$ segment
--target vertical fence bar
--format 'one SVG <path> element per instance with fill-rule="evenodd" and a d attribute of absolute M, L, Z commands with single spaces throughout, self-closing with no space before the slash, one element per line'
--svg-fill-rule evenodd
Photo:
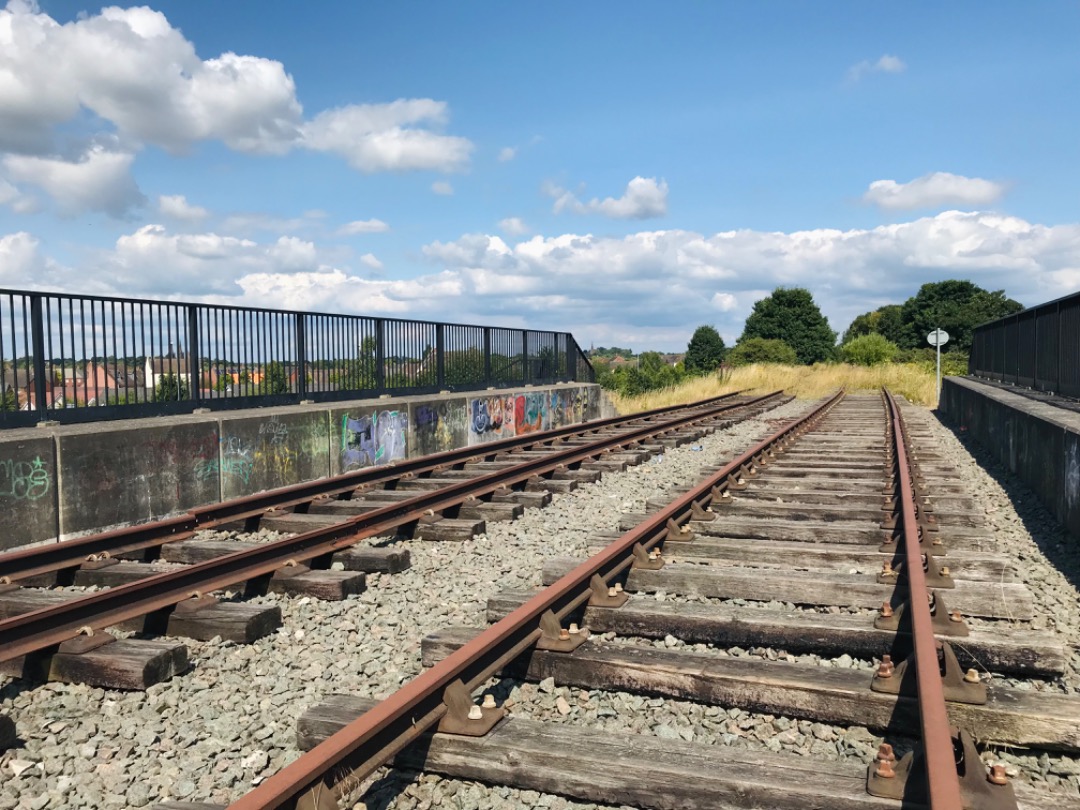
<path fill-rule="evenodd" d="M 199 310 L 195 305 L 186 305 L 187 319 L 187 339 L 188 368 L 190 379 L 190 395 L 194 406 L 198 408 L 201 398 L 202 378 L 200 356 L 199 321 Z"/>
<path fill-rule="evenodd" d="M 32 343 L 34 366 L 34 384 L 37 412 L 40 421 L 47 421 L 46 392 L 45 344 L 44 333 L 42 295 L 31 294 L 31 313 Z"/>
<path fill-rule="evenodd" d="M 386 357 L 385 350 L 385 321 L 381 318 L 377 318 L 375 324 L 376 333 L 375 352 L 375 385 L 376 393 L 381 394 L 385 392 L 386 386 L 385 361 Z"/>
<path fill-rule="evenodd" d="M 436 384 L 440 390 L 444 390 L 446 386 L 446 364 L 445 325 L 441 323 L 436 325 L 435 338 L 436 368 Z"/>
<path fill-rule="evenodd" d="M 306 373 L 306 315 L 297 312 L 296 319 L 296 344 L 295 348 L 296 362 L 296 392 L 298 396 L 298 401 L 303 401 L 307 399 Z"/>

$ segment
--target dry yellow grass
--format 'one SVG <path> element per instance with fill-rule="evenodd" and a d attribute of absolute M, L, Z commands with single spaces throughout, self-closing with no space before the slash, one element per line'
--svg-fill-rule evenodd
<path fill-rule="evenodd" d="M 770 364 L 754 364 L 734 369 L 722 378 L 718 376 L 694 378 L 678 386 L 651 392 L 635 397 L 625 397 L 613 392 L 607 392 L 621 415 L 650 409 L 691 402 L 747 388 L 750 394 L 760 394 L 782 389 L 801 399 L 817 399 L 841 388 L 853 393 L 857 391 L 876 391 L 886 387 L 895 394 L 902 395 L 912 402 L 931 407 L 936 406 L 936 386 L 934 374 L 915 364 L 886 364 L 869 367 L 840 364 L 819 364 L 811 367 Z"/>

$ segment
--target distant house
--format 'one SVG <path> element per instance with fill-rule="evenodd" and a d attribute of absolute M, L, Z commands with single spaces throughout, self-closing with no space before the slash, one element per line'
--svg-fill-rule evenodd
<path fill-rule="evenodd" d="M 52 376 L 46 382 L 44 388 L 44 403 L 47 408 L 76 407 L 103 405 L 107 404 L 108 398 L 118 392 L 117 381 L 105 365 L 91 361 L 86 363 L 81 371 L 73 365 L 54 369 Z M 20 409 L 33 409 L 37 407 L 37 395 L 35 378 L 30 376 L 24 391 L 20 391 Z"/>
<path fill-rule="evenodd" d="M 178 357 L 172 356 L 171 351 L 169 356 L 163 357 L 147 357 L 145 362 L 144 375 L 145 389 L 152 394 L 157 388 L 162 378 L 171 375 L 183 381 L 191 391 L 191 376 L 188 359 L 182 354 Z"/>
<path fill-rule="evenodd" d="M 684 361 L 685 357 L 685 353 L 678 353 L 674 354 L 664 354 L 662 357 L 663 361 L 666 365 L 675 366 L 679 363 Z"/>

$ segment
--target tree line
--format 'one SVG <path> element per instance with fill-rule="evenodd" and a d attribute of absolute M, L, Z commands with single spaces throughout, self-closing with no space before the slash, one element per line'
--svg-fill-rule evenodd
<path fill-rule="evenodd" d="M 843 333 L 840 342 L 809 291 L 803 288 L 779 288 L 755 303 L 737 343 L 729 349 L 715 327 L 704 325 L 695 329 L 682 363 L 666 365 L 658 352 L 642 352 L 636 365 L 613 368 L 609 361 L 617 355 L 629 359 L 634 353 L 617 347 L 597 350 L 591 355 L 600 385 L 630 396 L 674 385 L 690 377 L 713 374 L 724 368 L 757 363 L 800 365 L 834 362 L 844 362 L 861 365 L 895 362 L 932 363 L 935 350 L 928 346 L 925 336 L 938 327 L 945 330 L 951 338 L 943 349 L 942 364 L 944 373 L 965 374 L 975 326 L 1021 311 L 1023 306 L 1000 291 L 988 291 L 965 279 L 923 284 L 917 293 L 901 304 L 889 304 L 857 316 Z"/>

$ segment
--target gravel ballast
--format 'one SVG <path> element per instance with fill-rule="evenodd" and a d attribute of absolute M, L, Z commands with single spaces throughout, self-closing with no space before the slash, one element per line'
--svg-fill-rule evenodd
<path fill-rule="evenodd" d="M 188 641 L 193 671 L 139 694 L 64 684 L 26 685 L 8 680 L 0 690 L 0 709 L 15 718 L 25 746 L 0 755 L 0 808 L 144 807 L 164 800 L 228 803 L 296 757 L 295 729 L 298 716 L 331 692 L 384 697 L 420 671 L 420 639 L 447 626 L 484 626 L 487 599 L 502 590 L 540 586 L 543 561 L 555 556 L 585 556 L 595 534 L 613 529 L 623 513 L 645 511 L 645 500 L 698 479 L 701 466 L 720 463 L 812 405 L 804 401 L 789 404 L 648 461 L 621 474 L 610 474 L 510 523 L 487 523 L 487 533 L 465 542 L 401 541 L 412 557 L 412 568 L 394 575 L 369 574 L 367 591 L 338 603 L 270 594 L 251 601 L 281 606 L 285 625 L 274 635 L 247 646 Z M 879 739 L 866 731 L 661 698 L 541 684 L 503 682 L 495 695 L 511 701 L 511 714 L 553 722 L 582 723 L 592 727 L 868 763 Z M 960 441 L 926 409 L 904 406 L 911 424 L 931 430 L 942 458 L 956 466 L 960 478 L 1002 537 L 1002 552 L 1016 556 L 1046 629 L 1064 634 L 1071 645 L 1080 642 L 1080 600 L 1072 582 L 1080 582 L 1080 556 L 1022 485 L 987 474 Z M 386 773 L 353 806 L 357 808 L 594 808 L 565 798 L 426 775 Z M 988 757 L 1008 763 L 1011 772 L 1080 793 L 1080 767 L 1074 757 L 1029 757 L 994 750 Z M 1070 672 L 1058 683 L 1030 687 L 1080 692 L 1080 656 L 1074 656 Z M 776 651 L 684 645 L 711 654 L 772 658 Z M 867 668 L 872 662 L 798 655 L 786 659 L 829 666 Z M 613 643 L 684 646 L 677 638 L 649 641 L 604 636 Z M 272 533 L 217 535 L 267 540 Z"/>

